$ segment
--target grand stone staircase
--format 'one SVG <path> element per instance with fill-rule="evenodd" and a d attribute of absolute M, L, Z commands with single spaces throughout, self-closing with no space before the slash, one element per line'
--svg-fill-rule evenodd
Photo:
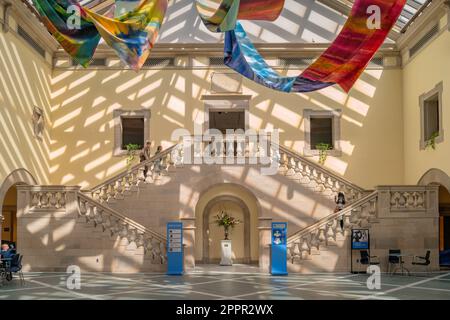
<path fill-rule="evenodd" d="M 182 144 L 177 144 L 148 160 L 131 167 L 91 190 L 80 191 L 80 187 L 54 186 L 18 186 L 18 216 L 22 229 L 20 241 L 24 247 L 29 247 L 30 265 L 44 268 L 49 264 L 47 260 L 55 259 L 53 266 L 63 265 L 69 261 L 78 263 L 78 256 L 83 256 L 88 270 L 97 270 L 99 255 L 107 257 L 109 262 L 108 270 L 160 270 L 166 262 L 166 240 L 164 232 L 165 219 L 178 219 L 181 208 L 178 203 L 183 194 L 172 189 L 182 185 L 189 186 L 212 180 L 222 183 L 223 177 L 216 178 L 218 174 L 224 175 L 246 169 L 248 165 L 224 166 L 198 166 L 194 169 L 185 163 L 185 149 Z M 427 186 L 381 186 L 375 191 L 367 191 L 351 183 L 309 160 L 284 147 L 279 146 L 270 152 L 271 163 L 277 165 L 275 177 L 263 178 L 258 171 L 244 177 L 246 181 L 263 184 L 272 179 L 278 184 L 293 184 L 302 187 L 295 190 L 301 198 L 328 203 L 332 206 L 322 206 L 319 219 L 315 220 L 309 211 L 296 219 L 305 223 L 297 230 L 290 226 L 291 233 L 288 239 L 288 265 L 291 272 L 349 271 L 350 232 L 353 227 L 371 228 L 371 234 L 383 242 L 373 246 L 381 254 L 399 238 L 392 238 L 391 234 L 403 233 L 402 246 L 433 248 L 428 243 L 436 238 L 435 222 L 422 225 L 424 219 L 437 219 L 437 187 Z M 347 199 L 347 206 L 339 212 L 333 212 L 333 199 L 337 192 L 344 192 Z M 54 239 L 66 239 L 67 243 L 55 241 L 47 244 L 33 243 L 40 233 L 43 240 L 48 237 L 50 231 Z M 293 200 L 284 195 L 283 201 L 295 201 L 284 208 L 286 212 L 302 204 L 301 200 Z M 266 190 L 272 187 L 262 190 L 252 189 L 257 198 L 267 196 Z M 417 224 L 421 224 L 420 239 L 407 240 L 417 231 Z M 148 178 L 144 180 L 142 171 L 146 165 L 149 170 Z M 73 248 L 59 256 L 61 246 Z M 139 217 L 147 219 L 141 221 L 131 214 L 141 210 Z M 188 222 L 192 225 L 195 216 L 190 216 Z M 146 198 L 140 205 L 135 200 Z M 226 180 L 230 182 L 233 175 L 228 175 Z M 273 211 L 266 211 L 265 219 Z M 199 200 L 190 198 L 190 202 L 195 203 Z M 265 246 L 266 240 L 260 242 L 260 246 Z M 187 241 L 194 245 L 193 237 Z M 191 229 L 186 235 L 194 235 Z M 300 193 L 307 193 L 306 198 Z M 159 202 L 156 207 L 154 201 Z"/>
<path fill-rule="evenodd" d="M 329 214 L 315 223 L 291 235 L 288 240 L 289 261 L 293 264 L 303 264 L 322 252 L 326 251 L 328 247 L 342 245 L 348 237 L 349 230 L 356 225 L 363 226 L 370 225 L 375 219 L 377 192 L 367 191 L 287 148 L 282 146 L 277 146 L 271 154 L 271 161 L 276 161 L 278 166 L 278 173 L 300 184 L 327 199 L 333 199 L 338 192 L 342 192 L 346 195 L 347 207 L 341 212 Z M 99 225 L 113 233 L 119 233 L 131 241 L 135 241 L 139 246 L 143 246 L 162 262 L 164 261 L 164 235 L 146 229 L 141 225 L 111 209 L 109 206 L 126 199 L 151 184 L 163 184 L 166 179 L 184 164 L 184 149 L 182 144 L 177 144 L 146 161 L 133 166 L 127 170 L 84 193 L 80 198 L 81 208 L 90 207 L 82 215 L 86 217 L 86 221 Z M 147 179 L 142 178 L 144 167 L 148 167 L 148 174 Z M 340 219 L 344 220 L 344 229 L 340 228 Z M 111 216 L 115 222 L 111 224 Z"/>

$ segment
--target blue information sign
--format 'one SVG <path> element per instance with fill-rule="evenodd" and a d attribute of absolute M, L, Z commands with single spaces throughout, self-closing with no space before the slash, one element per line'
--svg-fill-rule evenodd
<path fill-rule="evenodd" d="M 183 252 L 183 226 L 181 222 L 169 222 L 167 225 L 167 256 L 168 268 L 167 275 L 182 275 L 184 270 L 183 265 L 183 259 L 184 261 Z"/>
<path fill-rule="evenodd" d="M 287 236 L 287 223 L 283 222 L 272 222 L 272 232 L 271 255 L 271 275 L 287 275 L 287 242 L 286 244 Z"/>
<path fill-rule="evenodd" d="M 370 248 L 370 241 L 369 230 L 367 229 L 352 229 L 352 249 L 355 250 L 369 250 Z"/>

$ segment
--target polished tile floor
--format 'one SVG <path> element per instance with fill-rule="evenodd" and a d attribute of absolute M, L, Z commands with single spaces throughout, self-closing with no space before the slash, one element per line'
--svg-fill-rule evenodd
<path fill-rule="evenodd" d="M 429 275 L 401 276 L 381 275 L 381 290 L 369 290 L 367 286 L 368 275 L 360 274 L 316 274 L 304 275 L 294 274 L 284 277 L 276 277 L 255 272 L 250 268 L 232 268 L 226 270 L 222 268 L 202 268 L 181 277 L 169 276 L 162 274 L 125 274 L 85 273 L 81 275 L 81 290 L 69 290 L 66 283 L 68 275 L 63 273 L 25 273 L 26 283 L 21 286 L 19 280 L 15 279 L 0 288 L 0 300 L 7 299 L 31 300 L 54 299 L 82 299 L 97 300 L 120 299 L 164 299 L 175 300 L 180 299 L 199 300 L 225 299 L 229 300 L 290 299 L 362 299 L 443 299 L 450 300 L 450 272 L 436 273 Z"/>

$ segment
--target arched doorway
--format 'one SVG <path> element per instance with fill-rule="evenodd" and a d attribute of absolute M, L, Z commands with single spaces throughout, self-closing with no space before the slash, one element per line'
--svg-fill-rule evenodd
<path fill-rule="evenodd" d="M 439 251 L 442 252 L 446 251 L 450 251 L 450 193 L 444 186 L 440 185 L 439 188 L 439 215 L 440 213 L 439 222 Z"/>
<path fill-rule="evenodd" d="M 2 226 L 2 243 L 13 244 L 16 248 L 17 238 L 17 193 L 17 189 L 15 185 L 7 191 L 3 201 L 1 212 L 3 217 Z"/>
<path fill-rule="evenodd" d="M 17 169 L 9 174 L 0 186 L 0 239 L 2 242 L 13 243 L 20 248 L 20 244 L 18 240 L 20 231 L 18 227 L 17 218 L 17 190 L 16 186 L 25 184 L 30 185 L 37 185 L 35 178 L 25 169 Z"/>
<path fill-rule="evenodd" d="M 439 257 L 439 263 L 441 268 L 450 268 L 450 178 L 444 171 L 437 169 L 431 169 L 425 173 L 419 181 L 419 185 L 439 185 Z"/>
<path fill-rule="evenodd" d="M 246 264 L 250 264 L 252 268 L 257 266 L 260 258 L 260 231 L 258 228 L 261 209 L 259 202 L 252 192 L 242 185 L 231 183 L 220 183 L 211 185 L 199 194 L 195 207 L 195 258 L 196 264 L 219 265 L 220 257 L 221 253 L 220 248 L 220 241 L 224 239 L 224 234 L 223 230 L 215 225 L 214 220 L 215 216 L 223 209 L 236 218 L 242 220 L 241 224 L 237 226 L 230 236 L 232 242 L 232 246 L 235 256 L 234 263 L 238 265 Z"/>
<path fill-rule="evenodd" d="M 223 229 L 216 224 L 216 216 L 222 212 L 225 212 L 231 216 L 241 221 L 232 231 L 229 238 L 232 242 L 233 262 L 240 263 L 249 264 L 251 260 L 250 243 L 250 213 L 248 208 L 242 200 L 233 196 L 219 196 L 208 202 L 203 215 L 203 263 L 207 264 L 214 263 L 219 263 L 221 248 L 220 249 L 221 242 L 224 238 Z"/>

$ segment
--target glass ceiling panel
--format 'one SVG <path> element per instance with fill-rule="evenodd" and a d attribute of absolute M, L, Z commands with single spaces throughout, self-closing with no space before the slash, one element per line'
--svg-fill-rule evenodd
<path fill-rule="evenodd" d="M 415 18 L 415 16 L 419 10 L 423 7 L 429 5 L 431 1 L 429 0 L 407 0 L 407 3 L 404 8 L 399 18 L 396 23 L 397 29 L 404 29 L 405 25 L 409 23 L 411 19 Z M 97 9 L 101 13 L 106 10 L 109 6 L 115 2 L 115 0 L 78 0 L 81 4 L 91 8 Z M 294 0 L 297 2 L 302 2 L 302 0 Z M 32 3 L 32 0 L 28 0 L 28 2 Z M 351 0 L 346 3 L 354 2 Z M 343 0 L 336 0 L 341 1 Z"/>

